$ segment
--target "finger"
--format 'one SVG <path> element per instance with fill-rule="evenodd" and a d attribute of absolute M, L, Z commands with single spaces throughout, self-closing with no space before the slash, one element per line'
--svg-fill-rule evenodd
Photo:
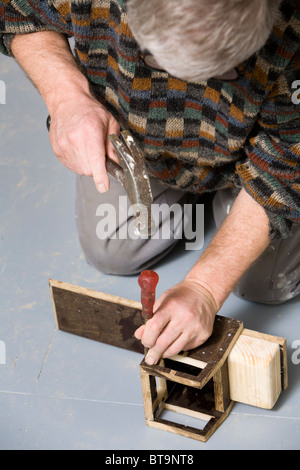
<path fill-rule="evenodd" d="M 97 190 L 101 193 L 105 193 L 109 188 L 109 179 L 106 168 L 106 157 L 105 140 L 100 134 L 99 138 L 98 136 L 94 139 L 90 140 L 89 145 L 87 149 L 87 158 L 89 162 L 92 174 Z"/>
<path fill-rule="evenodd" d="M 154 346 L 150 348 L 146 357 L 146 363 L 149 365 L 157 364 L 160 359 L 164 356 L 164 353 L 170 349 L 171 345 L 176 342 L 181 335 L 181 331 L 175 330 L 173 329 L 172 325 L 169 324 L 158 338 Z"/>
<path fill-rule="evenodd" d="M 110 141 L 109 136 L 112 134 L 119 135 L 120 131 L 120 127 L 117 121 L 111 116 L 107 124 L 107 128 L 102 130 L 102 137 L 100 138 L 99 159 L 91 157 L 91 163 L 94 180 L 98 191 L 102 193 L 106 192 L 109 188 L 109 178 L 106 167 L 106 159 L 107 157 L 113 160 L 117 163 L 120 163 L 114 148 Z"/>
<path fill-rule="evenodd" d="M 106 168 L 105 162 L 105 158 L 104 157 L 100 157 L 97 159 L 93 159 L 90 162 L 92 173 L 93 178 L 97 189 L 100 193 L 106 193 L 109 189 L 110 184 L 109 180 L 109 177 Z"/>
<path fill-rule="evenodd" d="M 144 332 L 145 325 L 140 326 L 135 332 L 134 335 L 138 340 L 141 340 Z"/>
<path fill-rule="evenodd" d="M 145 347 L 149 348 L 153 347 L 156 343 L 159 337 L 165 328 L 168 324 L 170 320 L 170 316 L 167 312 L 161 311 L 156 313 L 151 319 L 147 321 L 144 327 L 143 335 L 141 339 L 142 343 Z"/>
<path fill-rule="evenodd" d="M 187 339 L 185 335 L 183 334 L 181 334 L 169 347 L 169 348 L 165 350 L 162 357 L 165 358 L 169 358 L 180 353 L 181 351 L 185 350 L 186 345 L 187 343 Z"/>

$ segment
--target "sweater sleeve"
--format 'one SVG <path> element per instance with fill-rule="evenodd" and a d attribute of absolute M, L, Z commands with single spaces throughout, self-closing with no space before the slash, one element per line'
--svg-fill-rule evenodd
<path fill-rule="evenodd" d="M 258 122 L 251 134 L 245 147 L 247 158 L 237 164 L 236 169 L 244 188 L 259 204 L 263 206 L 270 220 L 270 234 L 271 240 L 288 237 L 293 223 L 300 223 L 300 84 L 299 77 L 300 51 L 298 51 L 285 74 L 282 74 L 274 85 L 262 107 Z"/>
<path fill-rule="evenodd" d="M 11 42 L 16 34 L 21 34 L 32 33 L 42 31 L 55 31 L 69 35 L 68 27 L 67 23 L 59 12 L 55 7 L 50 5 L 53 2 L 41 1 L 40 2 L 34 1 L 29 2 L 25 0 L 13 0 L 15 1 L 2 0 L 0 3 L 0 52 L 6 55 L 12 55 L 11 48 Z"/>

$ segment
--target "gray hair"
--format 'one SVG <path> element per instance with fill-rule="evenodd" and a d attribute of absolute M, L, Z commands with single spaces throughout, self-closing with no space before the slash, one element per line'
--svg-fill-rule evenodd
<path fill-rule="evenodd" d="M 266 43 L 278 14 L 281 0 L 128 0 L 128 13 L 129 25 L 140 47 L 149 50 L 160 65 L 171 74 L 185 80 L 192 81 L 206 80 L 214 76 L 221 75 L 245 60 L 260 49 Z"/>

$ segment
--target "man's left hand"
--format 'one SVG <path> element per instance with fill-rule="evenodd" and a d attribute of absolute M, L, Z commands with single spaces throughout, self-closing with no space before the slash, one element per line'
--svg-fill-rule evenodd
<path fill-rule="evenodd" d="M 141 341 L 143 345 L 149 349 L 146 360 L 149 365 L 155 364 L 162 358 L 170 357 L 177 354 L 183 350 L 189 350 L 199 346 L 205 342 L 212 334 L 215 317 L 217 313 L 217 307 L 213 297 L 209 291 L 194 281 L 185 280 L 174 287 L 166 291 L 157 301 L 154 306 L 154 317 L 135 331 L 135 337 Z"/>

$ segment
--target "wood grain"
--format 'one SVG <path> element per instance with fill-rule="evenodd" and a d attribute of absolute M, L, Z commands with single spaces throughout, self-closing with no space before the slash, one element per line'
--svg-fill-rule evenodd
<path fill-rule="evenodd" d="M 50 285 L 56 320 L 59 330 L 114 346 L 119 347 L 136 352 L 143 353 L 144 349 L 139 341 L 134 338 L 134 331 L 143 323 L 141 317 L 141 305 L 137 302 L 131 301 L 118 297 L 75 286 L 57 281 L 49 280 Z"/>
<path fill-rule="evenodd" d="M 274 406 L 282 390 L 281 373 L 280 347 L 278 343 L 272 341 L 251 336 L 244 333 L 239 339 L 232 351 L 229 357 L 228 362 L 230 389 L 230 395 L 232 400 L 239 402 L 266 409 L 272 409 Z"/>

